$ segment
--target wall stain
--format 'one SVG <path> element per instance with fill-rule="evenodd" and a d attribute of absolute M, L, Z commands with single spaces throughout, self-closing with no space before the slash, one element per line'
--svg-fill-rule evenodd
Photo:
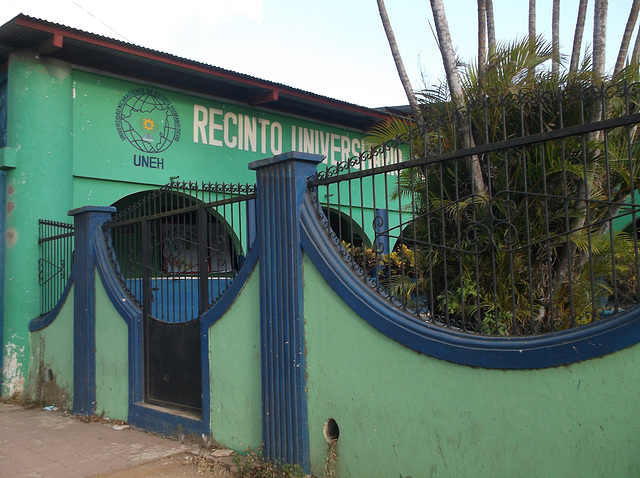
<path fill-rule="evenodd" d="M 9 227 L 6 232 L 5 234 L 6 238 L 6 246 L 10 247 L 14 246 L 17 242 L 18 236 L 18 234 L 15 228 L 11 227 Z"/>
<path fill-rule="evenodd" d="M 36 380 L 36 388 L 35 395 L 38 401 L 45 404 L 52 404 L 66 409 L 70 409 L 72 405 L 70 398 L 70 394 L 64 389 L 57 385 L 56 378 L 56 373 L 50 364 L 46 364 L 44 359 L 45 353 L 45 341 L 43 336 L 40 340 L 40 344 L 38 352 L 39 357 L 38 364 L 38 368 Z"/>
<path fill-rule="evenodd" d="M 24 391 L 25 379 L 22 369 L 22 364 L 19 358 L 24 354 L 25 347 L 9 342 L 5 346 L 6 353 L 5 354 L 3 366 L 3 389 L 6 390 L 6 395 L 11 398 L 19 398 Z"/>

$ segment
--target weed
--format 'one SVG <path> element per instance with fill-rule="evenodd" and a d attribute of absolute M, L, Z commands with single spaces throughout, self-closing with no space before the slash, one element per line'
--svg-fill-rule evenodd
<path fill-rule="evenodd" d="M 303 478 L 305 474 L 300 466 L 287 464 L 281 465 L 266 461 L 255 450 L 249 449 L 245 456 L 236 455 L 234 458 L 234 463 L 238 469 L 237 477 L 242 478 Z"/>
<path fill-rule="evenodd" d="M 328 439 L 328 449 L 323 478 L 335 478 L 336 474 L 335 466 L 338 458 L 337 449 L 338 439 Z"/>
<path fill-rule="evenodd" d="M 226 467 L 220 463 L 211 460 L 204 455 L 200 454 L 201 455 L 189 455 L 185 457 L 185 465 L 191 465 L 196 466 L 199 473 L 214 473 L 212 474 L 229 473 Z"/>
<path fill-rule="evenodd" d="M 4 397 L 0 398 L 0 402 L 10 404 L 15 404 L 20 406 L 25 409 L 29 409 L 42 408 L 45 404 L 40 400 L 34 399 L 17 394 L 10 397 Z"/>

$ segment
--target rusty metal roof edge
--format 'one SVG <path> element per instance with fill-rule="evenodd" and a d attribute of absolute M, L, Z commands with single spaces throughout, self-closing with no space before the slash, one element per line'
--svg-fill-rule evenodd
<path fill-rule="evenodd" d="M 379 110 L 354 104 L 285 85 L 229 70 L 204 63 L 136 45 L 102 35 L 96 34 L 22 14 L 19 14 L 0 28 L 0 34 L 3 28 L 10 24 L 68 38 L 109 49 L 122 53 L 128 54 L 174 67 L 184 68 L 195 72 L 204 73 L 227 80 L 232 80 L 252 86 L 274 91 L 278 93 L 296 98 L 306 103 L 317 103 L 331 108 L 361 115 L 367 118 L 380 120 L 388 118 L 388 114 L 383 113 Z"/>

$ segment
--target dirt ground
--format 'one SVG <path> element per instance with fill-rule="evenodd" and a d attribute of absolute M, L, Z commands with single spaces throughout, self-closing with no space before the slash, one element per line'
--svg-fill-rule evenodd
<path fill-rule="evenodd" d="M 213 463 L 205 458 L 186 453 L 181 453 L 160 460 L 104 474 L 96 475 L 96 477 L 125 478 L 152 478 L 198 477 L 215 478 L 234 478 L 235 475 L 230 472 L 227 467 L 220 463 Z"/>

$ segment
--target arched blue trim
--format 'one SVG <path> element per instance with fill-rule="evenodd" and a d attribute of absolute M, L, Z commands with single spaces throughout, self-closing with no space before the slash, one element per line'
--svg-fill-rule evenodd
<path fill-rule="evenodd" d="M 145 406 L 143 389 L 144 383 L 142 341 L 143 330 L 142 323 L 142 312 L 129 298 L 120 281 L 114 272 L 111 262 L 111 257 L 104 234 L 100 231 L 94 235 L 94 246 L 96 254 L 96 265 L 105 290 L 116 310 L 125 321 L 128 327 L 129 396 L 128 421 L 133 425 L 146 430 L 159 433 L 172 434 L 179 428 L 184 433 L 192 433 L 196 434 L 209 433 L 209 425 L 208 421 L 194 419 L 176 414 L 168 413 Z"/>
<path fill-rule="evenodd" d="M 237 275 L 217 302 L 201 316 L 201 330 L 208 330 L 228 309 L 236 299 L 247 281 L 257 262 L 258 254 L 257 239 L 252 246 Z"/>
<path fill-rule="evenodd" d="M 357 277 L 336 251 L 333 245 L 327 239 L 326 233 L 318 220 L 315 209 L 307 196 L 302 213 L 302 247 L 327 282 L 340 298 L 362 317 L 368 323 L 382 333 L 403 345 L 418 352 L 440 359 L 459 364 L 477 367 L 500 369 L 536 369 L 568 364 L 612 353 L 640 342 L 640 306 L 620 313 L 614 317 L 565 331 L 532 337 L 487 337 L 461 333 L 424 323 L 398 310 L 379 296 Z"/>
<path fill-rule="evenodd" d="M 94 235 L 94 245 L 96 253 L 96 261 L 99 274 L 106 292 L 113 305 L 129 326 L 141 318 L 142 311 L 129 299 L 128 295 L 113 270 L 110 253 L 106 241 L 104 234 L 101 232 Z"/>
<path fill-rule="evenodd" d="M 30 332 L 35 332 L 43 329 L 51 324 L 55 319 L 64 305 L 69 295 L 69 293 L 73 284 L 75 275 L 72 269 L 60 299 L 51 311 L 44 315 L 31 320 L 28 327 Z"/>
<path fill-rule="evenodd" d="M 210 327 L 221 317 L 236 299 L 257 263 L 258 249 L 254 243 L 238 275 L 216 304 L 203 314 L 200 319 L 201 335 L 201 353 L 203 394 L 202 421 L 146 407 L 142 402 L 144 398 L 143 387 L 144 382 L 142 348 L 142 311 L 131 301 L 112 267 L 111 257 L 104 234 L 99 232 L 94 239 L 98 271 L 108 297 L 115 308 L 128 325 L 129 357 L 129 422 L 148 431 L 171 434 L 179 427 L 185 433 L 210 433 L 210 373 L 208 340 Z"/>

